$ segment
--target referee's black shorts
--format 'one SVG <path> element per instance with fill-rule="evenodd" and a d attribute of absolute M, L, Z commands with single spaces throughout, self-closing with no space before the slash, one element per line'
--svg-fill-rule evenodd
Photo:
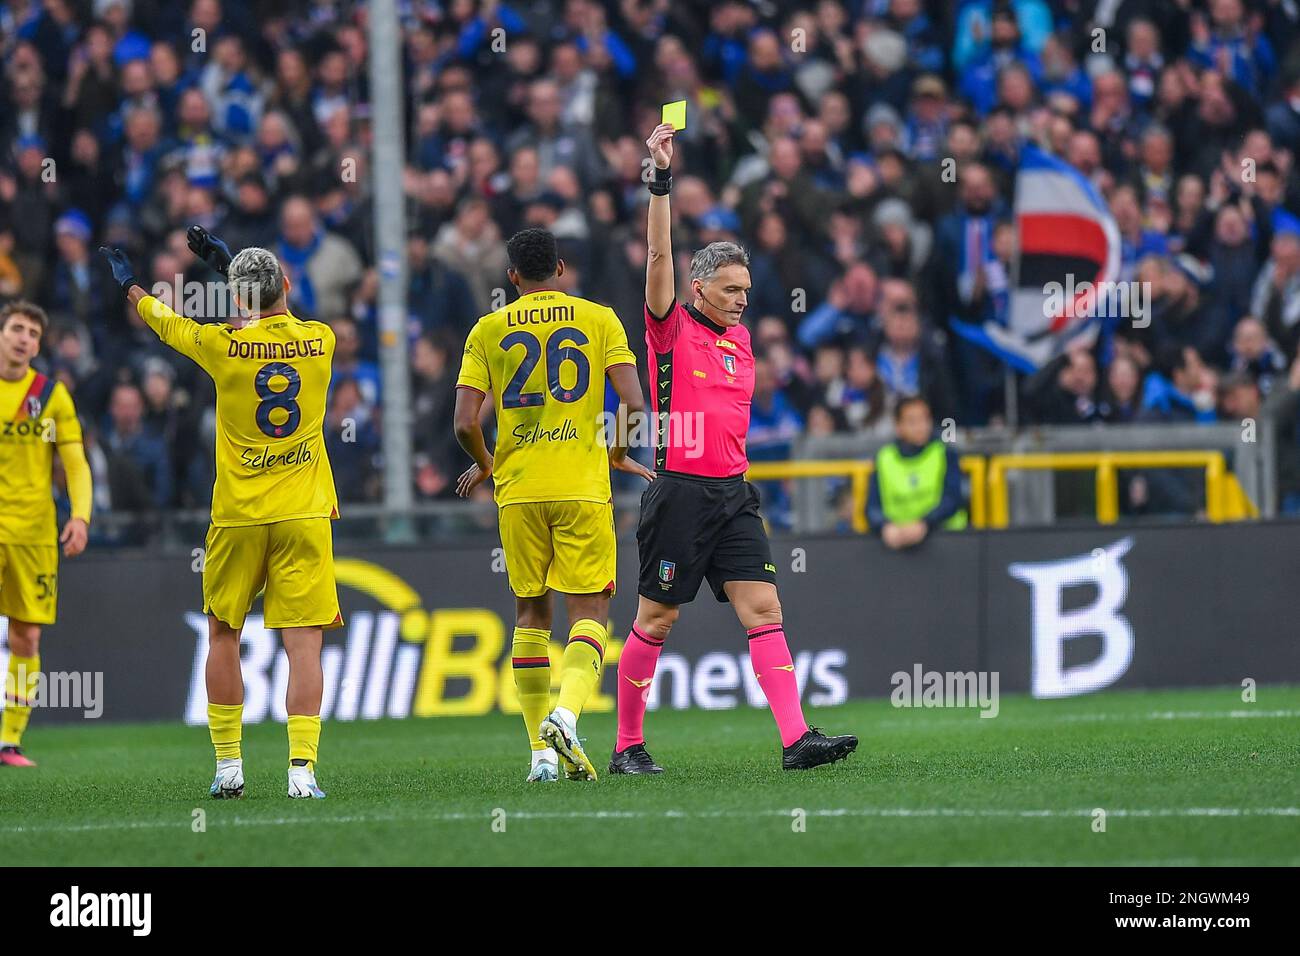
<path fill-rule="evenodd" d="M 692 602 L 702 581 L 706 578 L 718 601 L 727 602 L 723 586 L 730 581 L 776 581 L 769 541 L 759 511 L 759 492 L 742 477 L 710 478 L 661 471 L 643 492 L 637 537 L 639 552 L 639 595 L 666 604 L 677 605 Z"/>

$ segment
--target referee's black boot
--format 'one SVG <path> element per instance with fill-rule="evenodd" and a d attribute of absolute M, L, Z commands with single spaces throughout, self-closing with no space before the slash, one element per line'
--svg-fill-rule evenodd
<path fill-rule="evenodd" d="M 857 737 L 850 735 L 828 737 L 815 727 L 810 727 L 808 731 L 794 743 L 784 748 L 782 764 L 784 770 L 808 769 L 842 759 L 856 750 L 858 743 Z"/>
<path fill-rule="evenodd" d="M 656 764 L 646 750 L 644 743 L 638 743 L 627 747 L 622 751 L 616 751 L 612 754 L 608 769 L 609 774 L 658 774 L 664 770 Z"/>

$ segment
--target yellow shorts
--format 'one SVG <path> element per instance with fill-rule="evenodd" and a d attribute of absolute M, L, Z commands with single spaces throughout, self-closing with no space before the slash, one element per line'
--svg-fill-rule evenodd
<path fill-rule="evenodd" d="M 614 593 L 616 550 L 612 502 L 599 503 L 587 501 L 542 501 L 503 505 L 499 510 L 499 527 L 511 590 L 518 597 L 539 597 L 549 589 L 568 594 Z"/>
<path fill-rule="evenodd" d="M 24 622 L 38 624 L 54 624 L 56 617 L 57 591 L 58 547 L 53 545 L 29 545 L 0 543 L 0 615 Z"/>
<path fill-rule="evenodd" d="M 204 611 L 236 629 L 240 628 L 257 595 L 264 590 L 264 615 L 267 628 L 321 626 L 327 628 L 342 626 L 335 579 L 330 518 L 318 517 L 282 521 L 268 524 L 233 527 L 210 527 L 207 537 L 203 579 Z"/>

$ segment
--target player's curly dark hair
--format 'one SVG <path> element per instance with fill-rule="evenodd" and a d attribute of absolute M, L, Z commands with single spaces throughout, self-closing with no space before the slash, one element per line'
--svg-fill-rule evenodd
<path fill-rule="evenodd" d="M 555 275 L 558 263 L 558 250 L 555 236 L 547 230 L 539 228 L 527 228 L 516 233 L 507 241 L 507 252 L 510 263 L 522 279 L 530 281 L 543 281 Z"/>

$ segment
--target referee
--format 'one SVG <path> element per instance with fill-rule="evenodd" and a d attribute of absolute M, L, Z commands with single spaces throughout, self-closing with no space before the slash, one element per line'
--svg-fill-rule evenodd
<path fill-rule="evenodd" d="M 689 305 L 677 302 L 671 245 L 669 199 L 674 126 L 658 125 L 646 142 L 655 166 L 649 206 L 645 320 L 656 438 L 656 478 L 643 493 L 638 539 L 640 566 L 637 616 L 618 664 L 618 738 L 609 768 L 610 773 L 661 773 L 645 748 L 643 725 L 648 690 L 662 646 L 678 616 L 680 606 L 693 600 L 705 579 L 718 600 L 731 603 L 748 635 L 751 661 L 783 739 L 783 769 L 806 769 L 844 758 L 858 746 L 855 736 L 827 737 L 804 721 L 792 659 L 785 637 L 770 548 L 758 506 L 758 493 L 743 477 L 749 467 L 745 447 L 754 382 L 754 361 L 748 329 L 740 323 L 751 284 L 746 251 L 732 242 L 714 242 L 694 254 L 691 265 Z"/>

